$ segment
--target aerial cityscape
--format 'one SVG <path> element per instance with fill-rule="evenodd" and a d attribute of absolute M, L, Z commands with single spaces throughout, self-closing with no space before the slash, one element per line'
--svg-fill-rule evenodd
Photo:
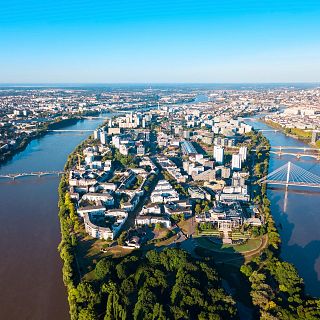
<path fill-rule="evenodd" d="M 32 1 L 28 4 L 19 0 L 3 4 L 3 18 L 0 22 L 0 35 L 6 44 L 1 52 L 0 91 L 0 218 L 1 282 L 0 319 L 70 320 L 185 320 L 236 319 L 245 320 L 320 319 L 320 53 L 318 40 L 320 5 L 314 1 L 262 1 L 259 5 L 252 1 L 146 1 L 74 2 Z"/>

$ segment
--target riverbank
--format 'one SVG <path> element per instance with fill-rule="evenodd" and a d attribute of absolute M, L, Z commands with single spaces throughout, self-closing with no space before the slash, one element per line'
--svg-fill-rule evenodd
<path fill-rule="evenodd" d="M 52 130 L 64 128 L 68 126 L 76 124 L 78 121 L 83 120 L 85 116 L 89 116 L 96 115 L 96 113 L 88 113 L 81 115 L 74 115 L 70 117 L 66 118 L 60 118 L 56 119 L 49 123 L 43 123 L 39 129 L 28 136 L 22 138 L 18 137 L 16 146 L 10 148 L 7 152 L 0 154 L 0 167 L 4 165 L 9 161 L 16 155 L 25 150 L 28 145 L 29 145 L 31 141 L 44 137 L 48 133 L 47 130 Z"/>
<path fill-rule="evenodd" d="M 318 191 L 310 188 L 299 188 L 291 187 L 287 190 L 278 186 L 270 186 L 267 191 L 268 197 L 271 203 L 270 208 L 277 226 L 281 226 L 278 231 L 281 237 L 281 248 L 280 255 L 283 260 L 292 263 L 297 269 L 305 284 L 306 292 L 310 295 L 316 297 L 320 297 L 320 253 L 319 249 L 320 237 L 319 231 L 320 225 L 317 209 L 320 205 L 320 195 Z M 297 147 L 302 149 L 308 145 L 296 139 L 284 134 L 281 130 L 277 132 L 273 131 L 271 127 L 262 122 L 257 119 L 248 119 L 247 123 L 254 126 L 256 130 L 264 130 L 263 134 L 267 137 L 270 142 L 271 146 Z M 318 160 L 311 158 L 303 158 L 299 159 L 294 156 L 288 155 L 279 156 L 275 154 L 270 154 L 270 167 L 269 172 L 276 170 L 290 161 L 308 171 L 320 176 L 320 168 Z"/>
<path fill-rule="evenodd" d="M 266 231 L 268 239 L 268 244 L 261 254 L 248 263 L 243 265 L 240 269 L 242 273 L 246 276 L 251 287 L 250 294 L 253 304 L 258 312 L 260 318 L 267 319 L 292 318 L 299 319 L 317 319 L 320 315 L 320 300 L 312 298 L 306 294 L 303 281 L 294 265 L 280 258 L 281 250 L 281 239 L 279 231 L 276 226 L 273 214 L 270 209 L 271 202 L 268 196 L 266 184 L 259 186 L 260 191 L 256 193 L 262 197 L 256 197 L 256 201 L 259 205 L 265 216 L 266 220 Z M 267 161 L 263 162 L 264 166 L 254 173 L 257 175 L 264 176 L 268 174 L 269 170 L 269 154 L 267 154 Z M 270 148 L 269 140 L 268 144 Z"/>
<path fill-rule="evenodd" d="M 279 130 L 287 136 L 291 138 L 296 139 L 302 142 L 307 144 L 311 147 L 315 148 L 316 147 L 320 149 L 320 140 L 318 140 L 315 144 L 311 143 L 311 138 L 312 134 L 311 132 L 296 128 L 285 128 L 277 123 L 271 120 L 266 120 L 263 118 L 259 118 L 259 122 L 260 121 L 273 128 Z"/>

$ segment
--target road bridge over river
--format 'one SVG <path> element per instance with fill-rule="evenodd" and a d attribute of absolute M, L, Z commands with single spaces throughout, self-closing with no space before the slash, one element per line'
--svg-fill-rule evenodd
<path fill-rule="evenodd" d="M 42 177 L 40 176 L 56 175 L 60 175 L 64 173 L 64 171 L 40 171 L 36 172 L 29 172 L 11 173 L 4 173 L 0 175 L 0 179 L 13 179 L 13 180 L 20 177 L 35 176 Z"/>
<path fill-rule="evenodd" d="M 290 186 L 306 187 L 319 188 L 320 192 L 320 177 L 298 166 L 291 162 L 286 163 L 286 164 L 271 172 L 266 176 L 258 181 L 258 183 L 263 183 L 275 185 L 283 185 L 287 187 Z"/>

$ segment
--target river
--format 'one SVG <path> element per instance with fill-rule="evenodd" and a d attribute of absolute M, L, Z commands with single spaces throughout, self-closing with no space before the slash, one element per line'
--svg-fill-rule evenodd
<path fill-rule="evenodd" d="M 271 203 L 271 211 L 278 226 L 282 241 L 281 250 L 281 257 L 285 260 L 294 264 L 305 283 L 307 293 L 314 296 L 320 297 L 320 189 L 304 188 L 296 189 L 289 187 L 287 194 L 283 188 L 276 188 L 268 187 L 268 196 Z M 277 155 L 271 154 L 269 172 L 275 170 L 289 161 L 319 176 L 320 176 L 320 166 L 319 161 L 309 157 L 298 160 L 295 156 L 282 156 L 280 159 Z M 271 146 L 286 146 L 309 147 L 306 144 L 293 138 L 287 136 L 280 132 L 264 132 L 264 135 L 269 139 Z M 254 126 L 255 129 L 273 129 L 265 124 L 255 120 L 245 121 Z"/>
<path fill-rule="evenodd" d="M 21 319 L 40 320 L 60 320 L 69 319 L 67 296 L 62 280 L 62 263 L 57 251 L 57 247 L 60 240 L 60 231 L 57 206 L 58 198 L 57 190 L 59 182 L 59 176 L 48 176 L 46 177 L 25 177 L 14 180 L 0 179 L 1 202 L 0 213 L 0 250 L 1 254 L 0 273 L 0 319 L 13 320 Z M 91 132 L 56 132 L 50 133 L 41 138 L 31 141 L 25 150 L 15 156 L 0 169 L 0 174 L 7 173 L 62 170 L 68 155 L 76 146 L 88 136 Z M 95 129 L 103 122 L 103 118 L 91 120 L 83 120 L 62 129 L 85 130 Z"/>

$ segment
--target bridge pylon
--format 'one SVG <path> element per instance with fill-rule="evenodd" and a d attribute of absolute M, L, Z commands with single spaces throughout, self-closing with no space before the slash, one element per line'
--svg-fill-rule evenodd
<path fill-rule="evenodd" d="M 288 184 L 290 179 L 291 163 L 290 160 L 287 165 L 287 169 L 286 184 L 286 188 L 288 188 Z"/>
<path fill-rule="evenodd" d="M 263 183 L 279 185 L 285 185 L 286 189 L 290 186 L 312 187 L 316 187 L 320 188 L 320 176 L 312 173 L 305 169 L 300 167 L 289 161 L 289 162 L 285 164 L 277 169 L 271 172 L 266 176 L 258 181 L 258 183 Z"/>

